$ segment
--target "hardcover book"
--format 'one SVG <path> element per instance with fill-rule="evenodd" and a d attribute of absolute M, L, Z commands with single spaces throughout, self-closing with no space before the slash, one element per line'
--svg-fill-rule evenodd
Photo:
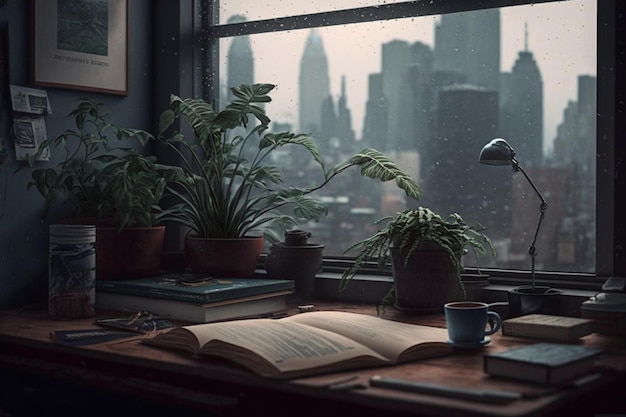
<path fill-rule="evenodd" d="M 454 350 L 447 342 L 448 336 L 446 329 L 402 323 L 367 315 L 333 311 L 317 311 L 302 313 L 279 319 L 254 319 L 186 326 L 164 331 L 153 337 L 142 339 L 143 343 L 164 348 L 175 349 L 198 357 L 204 355 L 230 360 L 259 375 L 271 378 L 289 378 L 359 368 L 390 365 L 448 354 Z"/>
<path fill-rule="evenodd" d="M 593 321 L 588 319 L 550 315 L 536 314 L 528 315 L 504 320 L 502 324 L 502 334 L 506 336 L 526 337 L 571 343 L 576 341 L 580 338 L 593 332 Z"/>
<path fill-rule="evenodd" d="M 204 304 L 281 291 L 294 291 L 294 280 L 281 280 L 254 278 L 216 278 L 209 275 L 199 275 L 180 273 L 171 273 L 153 277 L 130 280 L 96 280 L 96 299 L 99 293 L 116 293 L 139 296 Z"/>
<path fill-rule="evenodd" d="M 50 339 L 55 342 L 60 344 L 74 346 L 81 346 L 101 343 L 124 338 L 134 337 L 138 334 L 128 332 L 105 329 L 86 329 L 84 330 L 55 330 L 50 332 Z"/>
<path fill-rule="evenodd" d="M 105 292 L 98 292 L 96 298 L 96 308 L 129 312 L 148 311 L 175 320 L 193 323 L 204 323 L 218 321 L 257 317 L 275 318 L 286 315 L 287 309 L 287 297 L 293 291 L 281 291 L 203 304 L 190 302 L 138 296 L 119 293 Z"/>
<path fill-rule="evenodd" d="M 529 345 L 500 352 L 485 354 L 484 359 L 484 371 L 489 375 L 509 378 L 549 385 L 559 384 L 581 375 L 588 373 L 593 370 L 596 357 L 601 353 L 602 349 L 579 345 L 551 343 L 546 342 Z"/>

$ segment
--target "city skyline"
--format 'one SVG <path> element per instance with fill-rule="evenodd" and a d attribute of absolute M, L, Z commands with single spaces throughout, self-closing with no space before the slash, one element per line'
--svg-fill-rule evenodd
<path fill-rule="evenodd" d="M 544 128 L 543 132 L 544 150 L 550 147 L 569 101 L 576 100 L 578 75 L 595 75 L 596 56 L 595 1 L 577 0 L 563 3 L 501 8 L 502 42 L 500 72 L 510 72 L 520 53 L 527 49 L 533 54 L 542 73 L 544 88 Z M 336 102 L 341 92 L 341 78 L 345 77 L 345 87 L 348 107 L 352 113 L 352 124 L 358 138 L 361 138 L 367 95 L 367 79 L 370 74 L 380 72 L 382 43 L 398 39 L 413 43 L 418 41 L 434 48 L 434 26 L 439 20 L 438 15 L 417 18 L 405 19 L 392 25 L 382 22 L 366 23 L 359 27 L 356 39 L 351 26 L 331 27 L 318 29 L 328 61 L 331 93 Z M 267 110 L 272 120 L 297 126 L 298 68 L 310 29 L 289 32 L 254 35 L 250 39 L 255 61 L 255 82 L 268 82 L 278 84 L 273 94 L 273 102 L 268 105 Z M 381 45 L 370 45 L 371 33 Z M 289 38 L 286 48 L 277 47 L 286 43 Z M 282 65 L 270 65 L 278 62 Z M 528 15 L 529 9 L 533 16 Z"/>
<path fill-rule="evenodd" d="M 549 232 L 540 236 L 538 242 L 544 248 L 537 261 L 539 268 L 577 268 L 588 270 L 593 264 L 594 252 L 587 250 L 593 235 L 595 207 L 585 197 L 595 194 L 595 173 L 593 137 L 595 133 L 595 75 L 579 75 L 567 61 L 567 54 L 554 55 L 567 70 L 559 72 L 559 82 L 544 82 L 543 72 L 528 39 L 528 16 L 524 17 L 523 47 L 517 54 L 510 70 L 501 71 L 501 9 L 445 15 L 434 26 L 434 45 L 397 39 L 370 46 L 368 54 L 377 49 L 382 53 L 380 71 L 368 73 L 366 112 L 361 143 L 355 143 L 351 121 L 352 97 L 347 96 L 343 76 L 340 95 L 330 95 L 329 74 L 333 71 L 319 32 L 330 33 L 326 28 L 307 30 L 309 38 L 298 64 L 293 41 L 289 63 L 274 59 L 268 61 L 276 74 L 299 67 L 297 84 L 288 103 L 289 109 L 300 114 L 283 119 L 277 118 L 271 104 L 265 106 L 271 119 L 285 129 L 312 134 L 323 148 L 335 149 L 322 156 L 331 160 L 359 147 L 373 147 L 391 155 L 422 185 L 426 195 L 421 202 L 441 213 L 457 212 L 465 219 L 487 227 L 499 254 L 493 266 L 523 268 L 531 219 L 525 214 L 533 210 L 528 191 L 516 176 L 494 176 L 492 168 L 477 164 L 477 152 L 489 139 L 499 136 L 506 138 L 519 153 L 519 157 L 545 193 L 554 214 L 545 221 Z M 407 202 L 389 190 L 364 187 L 354 177 L 349 185 L 339 183 L 329 191 L 330 202 L 341 196 L 344 206 L 335 208 L 328 221 L 306 225 L 317 235 L 334 243 L 326 249 L 338 254 L 353 241 L 364 237 L 355 225 L 374 220 L 363 217 L 391 215 Z M 575 92 L 567 98 L 565 107 L 560 111 L 554 152 L 548 155 L 543 153 L 544 99 L 553 84 L 562 88 L 570 75 L 576 80 Z M 249 68 L 254 48 L 242 48 L 225 57 L 229 68 Z M 307 168 L 294 161 L 284 160 L 290 170 L 289 178 L 307 178 Z M 263 44 L 256 35 L 235 38 L 239 42 Z M 281 31 L 271 38 L 274 46 L 281 44 Z M 353 57 L 346 53 L 341 62 L 351 61 L 354 68 Z M 255 70 L 254 80 L 250 77 L 245 82 L 260 82 Z M 255 62 L 263 62 L 266 57 L 257 55 Z M 235 77 L 230 86 L 243 80 Z M 354 33 L 363 33 L 360 26 Z"/>

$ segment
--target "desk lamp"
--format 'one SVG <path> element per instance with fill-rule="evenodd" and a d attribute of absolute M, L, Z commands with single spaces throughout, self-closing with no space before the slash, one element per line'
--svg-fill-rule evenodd
<path fill-rule="evenodd" d="M 532 241 L 529 248 L 529 252 L 531 259 L 531 292 L 535 293 L 535 266 L 536 250 L 535 246 L 538 234 L 547 208 L 547 204 L 544 198 L 535 185 L 521 166 L 516 158 L 514 149 L 502 138 L 495 138 L 483 147 L 480 153 L 479 162 L 488 165 L 512 165 L 513 172 L 521 172 L 530 184 L 540 199 L 541 200 L 539 221 Z"/>

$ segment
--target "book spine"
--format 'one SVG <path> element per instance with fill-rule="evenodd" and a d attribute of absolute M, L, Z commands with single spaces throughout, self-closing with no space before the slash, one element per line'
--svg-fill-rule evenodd
<path fill-rule="evenodd" d="M 157 298 L 194 303 L 199 304 L 208 303 L 207 298 L 203 294 L 184 293 L 173 291 L 149 289 L 145 290 L 139 290 L 128 288 L 109 286 L 105 286 L 98 289 L 98 291 L 102 292 L 123 294 L 151 298 Z"/>
<path fill-rule="evenodd" d="M 530 326 L 508 323 L 503 323 L 502 330 L 502 334 L 506 336 L 519 337 L 526 337 L 546 339 L 567 342 L 571 341 L 571 335 L 567 328 L 561 328 L 553 326 L 548 326 L 536 325 Z"/>
<path fill-rule="evenodd" d="M 145 297 L 156 298 L 200 304 L 209 304 L 214 302 L 230 300 L 245 297 L 270 293 L 278 291 L 292 289 L 288 284 L 277 286 L 267 286 L 245 287 L 212 293 L 208 293 L 204 294 L 178 291 L 158 288 L 148 288 L 142 289 L 112 285 L 102 285 L 96 290 L 104 292 L 117 293 Z"/>

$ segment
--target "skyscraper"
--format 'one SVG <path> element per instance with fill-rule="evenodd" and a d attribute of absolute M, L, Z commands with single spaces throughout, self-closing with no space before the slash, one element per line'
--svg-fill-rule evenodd
<path fill-rule="evenodd" d="M 502 77 L 503 87 L 501 94 L 501 120 L 502 134 L 516 151 L 522 164 L 541 165 L 543 158 L 543 87 L 542 76 L 532 53 L 527 49 L 520 52 L 510 74 Z"/>
<path fill-rule="evenodd" d="M 382 73 L 375 73 L 368 76 L 368 96 L 366 104 L 366 111 L 363 125 L 362 140 L 365 146 L 376 147 L 382 148 L 382 144 L 388 143 L 387 135 L 388 135 L 387 121 L 388 117 L 388 101 L 383 93 L 382 82 Z"/>
<path fill-rule="evenodd" d="M 441 15 L 440 21 L 435 28 L 434 70 L 442 72 L 455 72 L 467 75 L 467 81 L 491 90 L 499 91 L 500 55 L 500 9 L 486 9 L 475 11 Z"/>
<path fill-rule="evenodd" d="M 493 167 L 478 164 L 478 153 L 487 140 L 495 136 L 498 130 L 498 92 L 471 85 L 447 86 L 439 93 L 438 124 L 426 148 L 427 157 L 423 159 L 422 171 L 427 176 L 422 182 L 425 190 L 424 203 L 443 215 L 456 211 L 470 224 L 478 222 L 492 230 L 506 231 L 510 220 L 509 194 L 510 186 L 510 176 L 504 175 L 500 176 L 494 175 Z"/>
<path fill-rule="evenodd" d="M 385 150 L 396 151 L 416 150 L 419 146 L 418 140 L 426 135 L 428 128 L 427 124 L 430 117 L 432 83 L 431 79 L 432 67 L 432 49 L 427 45 L 418 41 L 413 44 L 400 40 L 394 40 L 382 45 L 382 93 L 388 104 L 387 119 L 387 125 L 388 129 L 387 140 L 383 146 Z"/>
<path fill-rule="evenodd" d="M 355 138 L 355 134 L 352 128 L 351 112 L 347 105 L 347 98 L 345 80 L 345 76 L 342 76 L 341 81 L 341 94 L 338 100 L 337 111 L 337 122 L 335 134 L 339 139 L 352 142 Z"/>
<path fill-rule="evenodd" d="M 232 38 L 227 57 L 227 77 L 228 99 L 231 100 L 230 88 L 244 84 L 250 84 L 254 83 L 254 59 L 250 41 L 248 36 L 237 36 Z M 246 21 L 245 17 L 241 15 L 235 15 L 229 18 L 228 23 L 240 23 Z"/>
<path fill-rule="evenodd" d="M 321 125 L 322 104 L 330 97 L 330 85 L 328 65 L 327 59 L 322 40 L 316 30 L 311 30 L 303 54 L 300 65 L 299 80 L 299 130 L 304 133 L 309 133 L 314 135 L 320 131 Z"/>
<path fill-rule="evenodd" d="M 387 151 L 398 150 L 398 143 L 405 133 L 406 127 L 406 118 L 402 117 L 403 113 L 401 110 L 403 92 L 406 88 L 406 76 L 407 70 L 412 61 L 411 59 L 410 46 L 408 42 L 401 40 L 394 40 L 382 45 L 382 92 L 388 103 L 387 121 L 388 133 L 387 138 L 388 142 L 380 145 Z"/>

